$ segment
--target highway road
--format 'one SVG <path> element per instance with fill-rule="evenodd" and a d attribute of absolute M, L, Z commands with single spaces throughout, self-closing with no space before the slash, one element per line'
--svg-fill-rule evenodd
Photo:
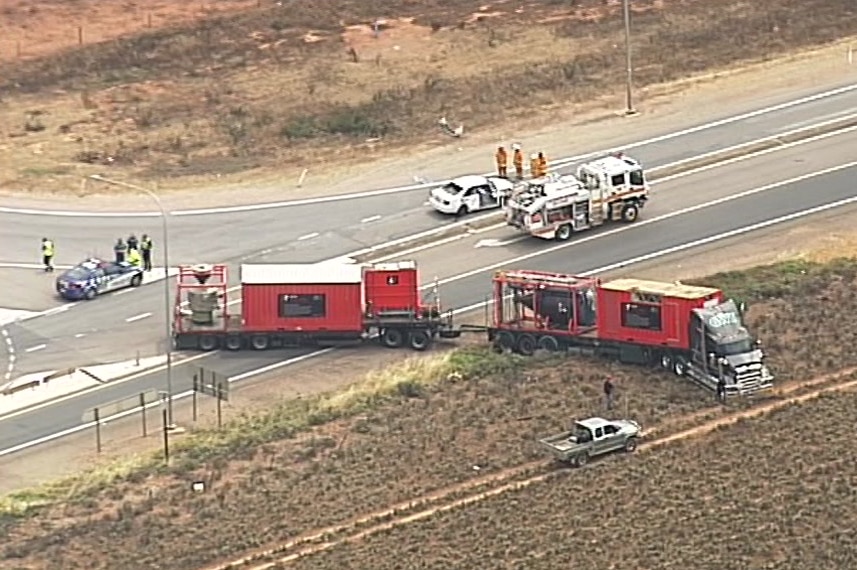
<path fill-rule="evenodd" d="M 484 302 L 492 272 L 500 267 L 516 267 L 540 270 L 584 272 L 615 265 L 656 252 L 790 215 L 838 201 L 856 199 L 852 181 L 857 173 L 857 163 L 851 163 L 850 149 L 857 141 L 857 135 L 852 133 L 686 176 L 663 184 L 639 223 L 627 226 L 613 226 L 602 231 L 582 234 L 570 242 L 561 243 L 519 238 L 507 228 L 492 229 L 437 248 L 430 248 L 411 254 L 402 254 L 402 258 L 415 258 L 429 275 L 437 274 L 441 283 L 442 298 L 446 307 L 469 307 Z M 85 410 L 105 402 L 132 396 L 152 387 L 163 387 L 163 372 L 156 372 L 139 376 L 54 405 L 24 413 L 0 422 L 0 450 L 80 424 Z M 264 366 L 275 366 L 285 358 L 293 358 L 309 352 L 293 350 L 262 354 L 248 353 L 217 353 L 197 356 L 195 361 L 177 366 L 174 383 L 177 391 L 187 390 L 195 366 L 202 364 L 227 376 L 236 376 Z M 487 238 L 509 242 L 500 247 L 476 247 Z"/>

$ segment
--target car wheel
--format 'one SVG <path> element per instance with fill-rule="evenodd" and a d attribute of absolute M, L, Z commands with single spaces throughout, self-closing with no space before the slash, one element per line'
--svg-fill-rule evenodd
<path fill-rule="evenodd" d="M 138 287 L 142 284 L 143 278 L 142 274 L 138 274 L 133 276 L 129 284 L 133 287 Z"/>
<path fill-rule="evenodd" d="M 86 300 L 90 300 L 94 299 L 97 295 L 97 292 L 95 288 L 89 288 L 91 289 L 87 289 L 84 293 L 84 299 Z"/>
<path fill-rule="evenodd" d="M 468 214 L 469 213 L 469 209 L 466 205 L 462 205 L 458 210 L 456 213 L 456 216 L 464 216 Z"/>

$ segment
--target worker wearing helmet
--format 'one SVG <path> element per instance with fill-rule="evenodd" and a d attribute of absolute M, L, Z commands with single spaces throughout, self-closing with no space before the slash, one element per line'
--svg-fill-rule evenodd
<path fill-rule="evenodd" d="M 523 180 L 523 167 L 524 159 L 522 150 L 520 144 L 512 144 L 513 154 L 513 164 L 515 169 L 516 175 L 517 180 Z"/>
<path fill-rule="evenodd" d="M 53 241 L 46 237 L 43 237 L 41 246 L 42 258 L 45 272 L 49 272 L 53 271 L 53 259 L 55 254 Z"/>
<path fill-rule="evenodd" d="M 532 178 L 540 178 L 540 165 L 538 159 L 538 155 L 534 153 L 530 157 L 530 171 Z"/>
<path fill-rule="evenodd" d="M 543 152 L 539 152 L 537 157 L 539 168 L 540 176 L 546 176 L 548 173 L 548 165 L 547 158 L 545 157 Z"/>
<path fill-rule="evenodd" d="M 503 178 L 507 178 L 507 153 L 504 147 L 500 145 L 497 150 L 495 154 L 495 158 L 497 166 L 498 175 Z"/>

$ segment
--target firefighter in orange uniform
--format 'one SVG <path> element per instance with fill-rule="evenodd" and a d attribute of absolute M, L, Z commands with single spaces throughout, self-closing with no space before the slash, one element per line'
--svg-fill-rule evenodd
<path fill-rule="evenodd" d="M 508 161 L 507 153 L 504 147 L 501 144 L 498 148 L 495 154 L 496 161 L 498 174 L 500 177 L 507 178 L 507 159 Z"/>
<path fill-rule="evenodd" d="M 540 177 L 540 165 L 538 160 L 538 156 L 535 154 L 531 154 L 530 159 L 530 171 L 531 177 L 535 179 Z"/>
<path fill-rule="evenodd" d="M 540 176 L 546 176 L 548 173 L 548 165 L 547 158 L 545 157 L 543 152 L 539 152 L 537 157 Z"/>
<path fill-rule="evenodd" d="M 524 158 L 520 144 L 512 144 L 513 154 L 513 164 L 515 169 L 516 175 L 517 180 L 523 180 L 523 170 Z"/>

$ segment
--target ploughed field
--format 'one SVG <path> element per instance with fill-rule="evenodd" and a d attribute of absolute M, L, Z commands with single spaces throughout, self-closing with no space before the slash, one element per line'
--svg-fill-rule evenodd
<path fill-rule="evenodd" d="M 617 413 L 639 420 L 658 437 L 785 396 L 733 403 L 725 410 L 714 404 L 712 395 L 662 371 L 575 358 L 531 359 L 493 354 L 477 345 L 428 360 L 414 360 L 409 369 L 443 377 L 436 384 L 420 382 L 402 368 L 381 372 L 390 390 L 374 394 L 356 387 L 343 394 L 325 396 L 321 405 L 310 400 L 286 402 L 274 412 L 230 425 L 221 435 L 229 445 L 209 445 L 204 434 L 189 439 L 206 443 L 177 449 L 169 469 L 152 464 L 106 487 L 65 486 L 66 504 L 44 507 L 24 516 L 4 518 L 0 566 L 77 569 L 194 569 L 320 531 L 333 542 L 384 523 L 537 474 L 553 477 L 529 490 L 505 494 L 434 521 L 432 516 L 415 527 L 342 550 L 338 547 L 301 563 L 306 567 L 400 567 L 404 556 L 423 567 L 472 567 L 489 558 L 496 567 L 518 567 L 526 555 L 539 567 L 552 568 L 569 559 L 580 567 L 607 568 L 611 548 L 624 548 L 614 561 L 620 567 L 663 567 L 671 559 L 701 569 L 718 560 L 748 569 L 786 555 L 784 568 L 809 567 L 833 540 L 825 525 L 847 520 L 852 485 L 840 484 L 854 458 L 849 446 L 852 404 L 829 401 L 758 423 L 747 423 L 700 442 L 690 442 L 630 457 L 610 457 L 574 473 L 557 475 L 534 440 L 565 428 L 573 418 L 603 413 L 599 390 L 606 375 L 614 377 L 618 388 Z M 841 316 L 857 309 L 854 291 L 857 260 L 839 260 L 826 265 L 794 262 L 702 279 L 749 303 L 748 323 L 762 338 L 780 383 L 798 394 L 797 383 L 857 365 L 854 327 Z M 318 547 L 303 542 L 284 549 L 284 555 Z M 597 494 L 579 500 L 574 497 L 594 481 Z M 205 480 L 208 492 L 192 494 L 191 481 Z M 811 532 L 806 540 L 788 539 L 788 532 Z M 693 565 L 689 558 L 698 546 L 704 555 Z M 815 387 L 839 381 L 822 378 Z M 825 567 L 842 567 L 831 557 Z M 587 563 L 579 552 L 593 553 Z M 825 507 L 829 514 L 814 521 Z"/>
<path fill-rule="evenodd" d="M 502 123 L 514 131 L 555 123 L 557 111 L 579 104 L 617 107 L 624 79 L 622 4 L 619 0 L 528 1 L 419 0 L 325 0 L 303 1 L 242 0 L 190 2 L 167 0 L 133 3 L 0 0 L 0 132 L 5 160 L 0 161 L 0 189 L 77 190 L 81 176 L 97 172 L 128 173 L 151 178 L 172 178 L 163 188 L 180 187 L 177 177 L 238 174 L 272 168 L 304 168 L 322 161 L 388 155 L 409 142 L 430 147 L 449 142 L 436 125 L 441 115 L 474 134 Z M 770 0 L 763 2 L 692 0 L 634 0 L 635 82 L 639 88 L 747 60 L 761 60 L 857 33 L 853 0 Z"/>

